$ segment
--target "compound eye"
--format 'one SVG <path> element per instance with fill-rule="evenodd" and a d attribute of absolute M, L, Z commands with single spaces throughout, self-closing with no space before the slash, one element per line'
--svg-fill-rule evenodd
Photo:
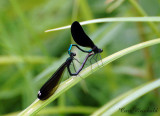
<path fill-rule="evenodd" d="M 100 53 L 104 51 L 101 49 L 98 50 L 99 54 Z"/>
<path fill-rule="evenodd" d="M 73 53 L 73 56 L 76 56 L 76 53 Z"/>

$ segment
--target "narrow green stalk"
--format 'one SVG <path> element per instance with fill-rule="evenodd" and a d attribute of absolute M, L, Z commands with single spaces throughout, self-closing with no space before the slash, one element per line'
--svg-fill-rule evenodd
<path fill-rule="evenodd" d="M 101 115 L 111 107 L 121 100 L 125 98 L 126 96 L 131 94 L 132 93 L 136 90 L 138 89 L 136 88 L 135 88 L 131 90 L 127 92 L 126 92 L 119 96 L 115 98 L 109 102 L 107 103 L 96 111 L 91 115 L 96 116 Z"/>
<path fill-rule="evenodd" d="M 72 22 L 76 20 L 77 20 L 78 13 L 79 7 L 79 0 L 74 0 L 73 3 L 72 18 Z"/>
<path fill-rule="evenodd" d="M 28 62 L 26 63 L 37 64 L 41 64 L 49 62 L 49 59 L 47 57 L 35 56 L 0 56 L 0 64 L 8 64 L 21 63 Z"/>
<path fill-rule="evenodd" d="M 129 1 L 135 8 L 138 12 L 140 14 L 143 16 L 147 16 L 147 14 L 142 8 L 136 1 L 137 0 L 129 0 Z"/>
<path fill-rule="evenodd" d="M 151 91 L 159 87 L 160 87 L 160 79 L 158 79 L 154 81 L 141 86 L 137 88 L 135 88 L 132 90 L 128 92 L 123 94 L 117 98 L 108 103 L 98 110 L 91 115 L 94 116 L 100 116 L 98 115 L 106 116 L 110 116 L 114 113 L 120 109 L 118 108 L 122 108 L 128 104 L 142 96 Z"/>
<path fill-rule="evenodd" d="M 149 48 L 146 48 L 143 50 L 146 67 L 146 70 L 147 74 L 146 78 L 150 80 L 150 81 L 156 79 L 154 77 L 153 64 L 151 60 L 152 58 L 152 56 L 149 50 Z M 145 32 L 143 27 L 141 23 L 136 24 L 138 25 L 138 30 L 140 37 L 141 41 L 143 42 L 147 40 L 147 37 L 145 36 Z M 157 93 L 160 93 L 156 90 L 154 91 L 155 95 L 155 97 L 156 95 L 158 99 L 159 94 Z"/>
<path fill-rule="evenodd" d="M 59 87 L 56 91 L 51 97 L 44 101 L 42 101 L 38 99 L 37 99 L 27 108 L 18 115 L 20 116 L 30 115 L 34 115 L 40 111 L 40 110 L 53 101 L 63 93 L 67 91 L 69 89 L 75 85 L 83 79 L 87 77 L 95 71 L 99 69 L 100 69 L 100 65 L 102 69 L 103 65 L 104 66 L 117 59 L 123 56 L 138 50 L 143 48 L 148 47 L 153 45 L 158 44 L 160 43 L 160 38 L 156 39 L 141 43 L 130 47 L 115 53 L 107 57 L 96 63 L 91 66 L 90 66 L 80 72 L 82 73 L 78 74 L 82 76 L 74 76 L 68 79 L 59 85 Z M 96 64 L 98 63 L 99 65 Z M 92 70 L 91 68 L 92 66 Z"/>
<path fill-rule="evenodd" d="M 90 6 L 88 5 L 88 1 L 84 0 L 79 0 L 80 6 L 80 12 L 83 18 L 84 17 L 83 21 L 84 20 L 94 19 Z M 88 29 L 90 32 L 94 32 L 96 29 L 96 24 L 92 24 L 94 25 L 88 25 Z"/>
<path fill-rule="evenodd" d="M 151 22 L 149 21 L 156 22 L 160 22 L 160 17 L 126 17 L 120 18 L 122 17 L 118 17 L 116 18 L 103 18 L 90 20 L 81 22 L 79 23 L 82 25 L 90 24 L 97 23 L 112 22 Z M 60 27 L 59 28 L 49 29 L 44 32 L 49 32 L 54 31 L 66 29 L 70 28 L 70 25 L 66 26 Z"/>
<path fill-rule="evenodd" d="M 149 48 L 145 48 L 143 51 L 144 55 L 144 58 L 146 63 L 147 71 L 146 69 L 147 75 L 146 79 L 147 78 L 151 80 L 155 79 L 154 78 L 153 67 L 152 68 L 153 63 L 151 61 L 152 57 L 150 53 Z M 140 37 L 141 42 L 147 41 L 146 37 L 147 38 L 145 35 L 144 29 L 141 23 L 136 24 L 138 25 L 138 30 Z"/>
<path fill-rule="evenodd" d="M 116 1 L 115 1 L 108 7 L 106 11 L 109 13 L 113 12 L 113 11 L 119 7 L 125 0 L 118 0 Z"/>
<path fill-rule="evenodd" d="M 72 107 L 68 106 L 70 107 L 63 107 L 65 108 L 57 107 L 51 107 L 47 108 L 44 110 L 40 111 L 37 115 L 46 115 L 53 114 L 51 115 L 56 114 L 72 114 L 70 113 L 74 114 L 72 113 L 77 114 L 90 114 L 97 110 L 99 108 L 94 107 L 90 107 L 76 106 Z M 13 112 L 15 113 L 10 113 L 3 116 L 18 116 L 16 115 L 20 112 Z"/>
<path fill-rule="evenodd" d="M 141 15 L 145 17 L 147 16 L 147 14 L 142 8 L 136 1 L 137 0 L 129 0 L 129 1 L 135 8 L 139 13 Z M 159 38 L 160 36 L 160 34 L 156 26 L 153 22 L 147 22 L 147 23 L 151 28 L 157 35 Z"/>
<path fill-rule="evenodd" d="M 61 107 L 65 107 L 65 102 L 66 102 L 65 98 L 65 94 L 64 94 L 60 96 L 58 100 L 58 106 Z"/>
<path fill-rule="evenodd" d="M 94 107 L 86 107 L 77 106 L 73 107 L 67 107 L 63 108 L 57 107 L 48 108 L 44 110 L 43 110 L 37 114 L 43 115 L 54 114 L 58 114 L 56 113 L 61 114 L 65 114 L 63 113 L 68 114 L 72 113 L 77 114 L 90 114 L 94 112 L 94 111 L 98 109 Z"/>

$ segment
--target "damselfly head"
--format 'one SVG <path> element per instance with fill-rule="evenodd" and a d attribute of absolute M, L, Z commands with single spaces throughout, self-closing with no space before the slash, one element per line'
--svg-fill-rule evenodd
<path fill-rule="evenodd" d="M 76 56 L 76 53 L 71 52 L 70 55 L 71 56 Z"/>
<path fill-rule="evenodd" d="M 98 48 L 99 47 L 95 46 L 92 48 L 92 51 L 95 53 L 99 53 L 103 52 L 103 50 Z"/>
<path fill-rule="evenodd" d="M 98 49 L 98 53 L 102 53 L 104 51 L 102 49 Z"/>

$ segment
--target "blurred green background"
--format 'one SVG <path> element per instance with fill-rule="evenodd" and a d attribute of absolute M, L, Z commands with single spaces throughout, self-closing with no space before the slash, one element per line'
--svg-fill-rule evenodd
<path fill-rule="evenodd" d="M 69 45 L 74 42 L 71 38 L 70 29 L 62 30 L 54 32 L 44 33 L 45 30 L 62 26 L 69 25 L 75 20 L 82 21 L 99 18 L 116 17 L 129 17 L 152 16 L 160 16 L 160 0 L 119 0 L 115 1 L 109 0 L 43 0 L 36 1 L 28 0 L 1 0 L 0 3 L 0 115 L 21 111 L 33 102 L 37 97 L 37 93 L 41 86 L 49 77 L 65 60 L 68 57 L 67 52 Z M 160 49 L 159 45 L 155 45 L 155 46 L 138 51 L 121 58 L 99 70 L 94 73 L 88 78 L 75 86 L 62 95 L 55 101 L 48 106 L 54 111 L 54 107 L 58 108 L 77 107 L 86 108 L 88 113 L 81 111 L 78 115 L 86 115 L 90 114 L 114 98 L 127 91 L 147 82 L 159 77 L 160 73 Z M 107 23 L 93 24 L 82 26 L 98 47 L 103 48 L 102 59 L 113 53 L 138 43 L 160 37 L 160 30 L 159 32 L 160 25 L 158 22 L 151 25 L 147 23 L 138 23 L 125 22 L 121 23 Z M 155 90 L 126 106 L 127 109 L 138 106 L 137 107 L 143 109 L 150 107 L 160 107 L 160 90 Z M 135 115 L 142 116 L 158 116 L 158 113 L 121 113 L 119 110 L 114 116 L 131 116 Z M 73 109 L 67 114 L 60 111 L 55 114 L 73 115 Z M 67 74 L 65 74 L 63 79 L 67 79 Z M 46 107 L 43 111 L 47 110 Z"/>

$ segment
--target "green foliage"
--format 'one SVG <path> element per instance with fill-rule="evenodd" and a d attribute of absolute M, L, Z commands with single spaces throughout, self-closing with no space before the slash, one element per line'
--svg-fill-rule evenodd
<path fill-rule="evenodd" d="M 0 114 L 17 115 L 31 104 L 38 108 L 33 113 L 40 111 L 38 115 L 71 114 L 87 115 L 101 111 L 99 114 L 109 111 L 114 110 L 115 115 L 129 116 L 133 113 L 123 113 L 113 108 L 125 100 L 130 95 L 134 94 L 141 88 L 142 92 L 138 94 L 138 97 L 131 97 L 135 99 L 127 102 L 124 106 L 128 109 L 134 107 L 135 105 L 142 109 L 149 107 L 159 107 L 159 97 L 160 93 L 158 89 L 156 90 L 151 89 L 151 86 L 143 85 L 146 83 L 152 84 L 155 88 L 160 85 L 150 81 L 154 80 L 157 82 L 160 75 L 160 63 L 159 58 L 160 48 L 158 44 L 158 40 L 154 40 L 154 45 L 151 41 L 146 45 L 151 46 L 127 55 L 121 58 L 117 57 L 112 57 L 111 61 L 115 60 L 114 62 L 110 63 L 107 56 L 117 52 L 117 51 L 124 50 L 123 55 L 128 54 L 124 49 L 139 43 L 160 37 L 159 26 L 159 18 L 160 4 L 159 0 L 145 1 L 147 0 L 120 0 L 116 1 L 106 0 L 99 0 L 95 1 L 91 0 L 42 0 L 38 1 L 24 0 L 23 1 L 17 0 L 1 0 L 0 3 L 0 78 Z M 87 33 L 96 44 L 105 51 L 102 54 L 103 61 L 105 66 L 100 69 L 96 64 L 92 65 L 98 70 L 93 73 L 90 71 L 91 67 L 89 67 L 81 72 L 81 76 L 86 77 L 85 82 L 79 77 L 72 77 L 66 80 L 67 74 L 64 74 L 64 80 L 65 80 L 55 94 L 50 99 L 43 101 L 36 100 L 38 90 L 49 77 L 65 60 L 68 57 L 67 50 L 72 40 L 69 29 L 45 33 L 45 30 L 66 26 L 71 24 L 74 19 L 85 23 L 84 28 Z M 159 115 L 159 113 L 150 113 L 136 112 L 135 115 L 144 115 L 146 116 Z M 109 108 L 102 110 L 105 106 L 114 102 L 114 104 L 110 105 Z M 148 89 L 143 90 L 146 86 L 151 90 L 146 90 Z M 152 91 L 152 93 L 146 94 L 145 91 L 149 92 Z M 69 81 L 74 79 L 74 84 Z M 103 23 L 98 23 L 96 19 Z M 148 46 L 138 46 L 143 48 Z M 106 19 L 102 21 L 101 18 L 105 18 Z M 122 56 L 120 51 L 118 55 Z M 69 82 L 68 85 L 64 82 Z M 64 89 L 60 90 L 62 86 Z M 149 20 L 151 22 L 145 22 Z M 45 108 L 41 110 L 44 106 Z"/>

